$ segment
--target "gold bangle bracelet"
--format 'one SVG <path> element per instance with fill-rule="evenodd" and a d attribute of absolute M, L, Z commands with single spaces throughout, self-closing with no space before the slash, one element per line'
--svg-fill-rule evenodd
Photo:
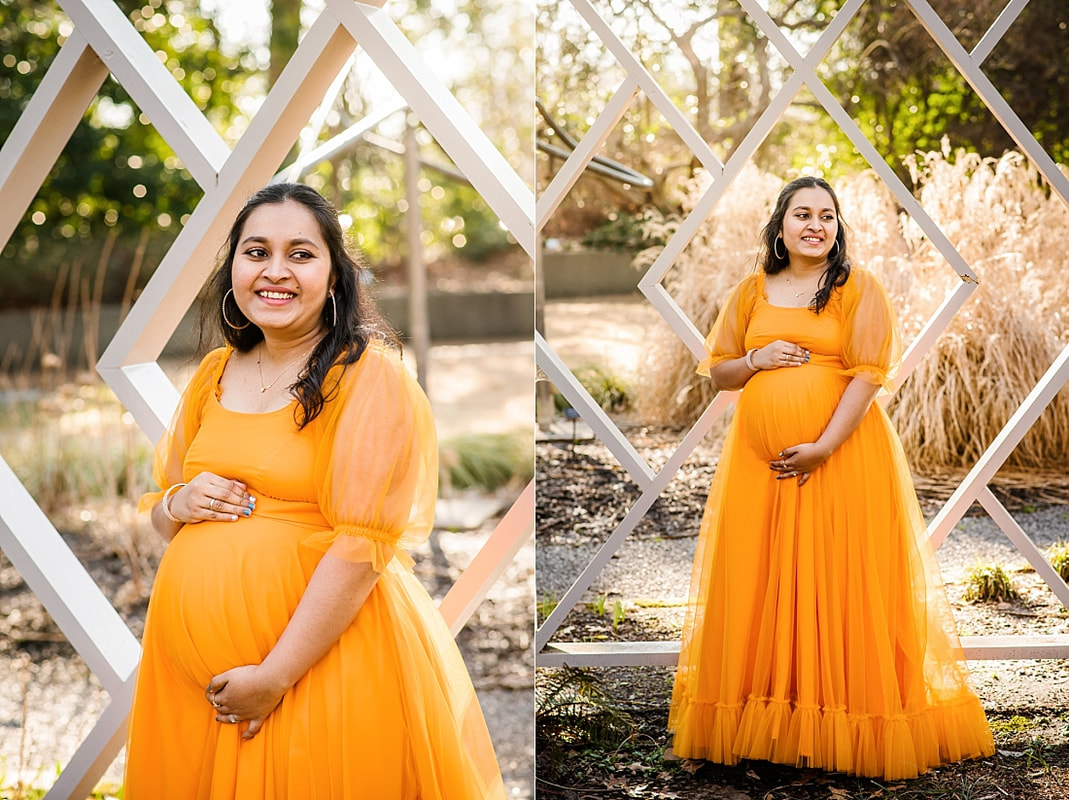
<path fill-rule="evenodd" d="M 179 489 L 187 485 L 186 483 L 177 483 L 168 488 L 165 492 L 161 501 L 162 510 L 166 518 L 171 521 L 178 524 L 185 524 L 175 516 L 170 509 L 170 502 L 174 493 Z"/>

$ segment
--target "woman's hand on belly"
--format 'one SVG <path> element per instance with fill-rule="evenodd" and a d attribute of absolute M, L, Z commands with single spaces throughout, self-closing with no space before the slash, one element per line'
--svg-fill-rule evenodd
<path fill-rule="evenodd" d="M 773 459 L 770 463 L 770 468 L 779 473 L 776 480 L 798 478 L 798 485 L 802 486 L 806 483 L 811 475 L 828 457 L 830 453 L 816 443 L 803 443 L 783 449 L 777 459 Z"/>
<path fill-rule="evenodd" d="M 236 521 L 241 518 L 250 516 L 257 502 L 249 493 L 246 485 L 242 481 L 226 478 L 206 471 L 199 474 L 172 496 L 170 507 L 172 514 L 185 524 L 193 524 L 209 520 L 220 521 Z"/>
<path fill-rule="evenodd" d="M 215 676 L 210 680 L 205 692 L 206 698 L 216 711 L 216 721 L 228 724 L 238 724 L 245 721 L 249 724 L 241 736 L 246 740 L 251 739 L 258 733 L 266 719 L 278 705 L 285 692 L 285 688 L 272 685 L 259 665 L 247 665 L 228 670 Z"/>

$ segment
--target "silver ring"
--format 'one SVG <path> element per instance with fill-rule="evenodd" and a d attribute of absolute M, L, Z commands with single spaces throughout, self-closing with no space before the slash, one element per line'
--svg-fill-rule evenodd
<path fill-rule="evenodd" d="M 228 718 L 230 723 L 233 724 L 237 724 L 238 720 L 238 717 L 234 714 L 230 714 Z"/>
<path fill-rule="evenodd" d="M 214 708 L 219 709 L 221 708 L 221 704 L 217 701 L 213 700 L 212 699 L 211 704 Z"/>
<path fill-rule="evenodd" d="M 217 511 L 216 503 L 219 501 L 215 498 L 212 498 L 212 499 L 209 505 L 209 509 L 214 512 Z"/>

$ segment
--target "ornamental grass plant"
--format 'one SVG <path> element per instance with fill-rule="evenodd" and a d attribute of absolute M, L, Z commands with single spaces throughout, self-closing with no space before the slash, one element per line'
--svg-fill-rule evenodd
<path fill-rule="evenodd" d="M 1069 339 L 1069 210 L 1024 157 L 1012 151 L 996 160 L 948 149 L 915 155 L 908 163 L 920 203 L 977 274 L 980 284 L 887 405 L 915 473 L 943 474 L 971 468 Z M 871 170 L 836 183 L 849 235 L 854 263 L 878 275 L 895 305 L 904 346 L 910 344 L 960 280 L 915 221 L 902 211 L 892 193 Z M 765 222 L 783 181 L 751 166 L 742 171 L 665 278 L 665 286 L 703 335 L 709 331 L 729 290 L 755 267 L 759 231 Z M 672 336 L 651 345 L 636 403 L 646 422 L 674 425 L 692 424 L 714 395 L 709 381 L 694 374 L 695 356 Z M 1061 391 L 1006 462 L 1012 468 L 1038 470 L 1059 468 L 1069 447 L 1069 390 Z M 702 175 L 688 189 L 689 203 L 695 203 L 709 183 Z M 645 269 L 661 250 L 658 246 L 638 255 L 635 266 Z M 650 226 L 675 227 L 678 222 L 653 220 Z"/>

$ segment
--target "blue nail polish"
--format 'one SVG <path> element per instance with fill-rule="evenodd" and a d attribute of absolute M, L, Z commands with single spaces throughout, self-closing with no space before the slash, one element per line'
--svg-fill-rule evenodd
<path fill-rule="evenodd" d="M 248 508 L 243 510 L 243 514 L 246 518 L 247 517 L 251 515 L 251 508 Z"/>

